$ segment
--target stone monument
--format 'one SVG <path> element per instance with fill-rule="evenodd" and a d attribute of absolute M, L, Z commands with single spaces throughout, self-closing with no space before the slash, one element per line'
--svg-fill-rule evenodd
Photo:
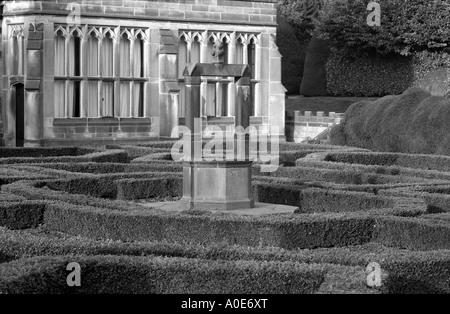
<path fill-rule="evenodd" d="M 221 161 L 206 161 L 202 152 L 202 131 L 200 115 L 200 92 L 201 78 L 206 76 L 234 78 L 234 84 L 236 89 L 235 108 L 235 126 L 242 130 L 248 129 L 250 122 L 250 117 L 252 110 L 252 97 L 250 92 L 251 76 L 251 70 L 249 64 L 223 64 L 224 51 L 222 42 L 216 42 L 213 49 L 214 63 L 206 63 L 188 64 L 184 72 L 184 80 L 186 88 L 185 98 L 186 108 L 186 125 L 190 132 L 188 140 L 184 145 L 183 186 L 183 195 L 182 202 L 187 209 L 213 210 L 226 210 L 249 209 L 254 207 L 251 182 L 252 162 L 249 157 L 249 133 L 239 132 L 234 133 L 233 158 Z"/>

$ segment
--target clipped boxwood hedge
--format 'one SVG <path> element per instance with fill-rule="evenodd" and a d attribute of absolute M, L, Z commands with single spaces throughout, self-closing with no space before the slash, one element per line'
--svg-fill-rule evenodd
<path fill-rule="evenodd" d="M 117 199 L 121 200 L 125 200 L 146 199 L 159 197 L 163 198 L 168 197 L 181 197 L 183 192 L 183 180 L 181 176 L 171 176 L 171 177 L 144 179 L 125 179 L 116 181 L 117 189 Z"/>
<path fill-rule="evenodd" d="M 22 229 L 35 228 L 42 224 L 46 205 L 44 202 L 26 201 L 22 201 L 18 203 L 8 202 L 4 203 L 0 203 L 0 226 L 6 227 L 10 229 Z"/>
<path fill-rule="evenodd" d="M 65 203 L 48 204 L 45 214 L 45 224 L 50 229 L 71 234 L 94 238 L 99 238 L 126 241 L 164 241 L 186 243 L 190 242 L 208 244 L 222 242 L 250 246 L 275 246 L 288 249 L 297 248 L 305 248 L 328 247 L 365 244 L 370 241 L 374 223 L 373 219 L 366 217 L 327 216 L 307 215 L 299 215 L 289 220 L 284 219 L 280 216 L 274 217 L 258 218 L 247 216 L 223 215 L 191 215 L 187 213 L 168 213 L 156 211 L 151 211 L 147 208 L 136 209 L 124 211 L 73 205 Z"/>
<path fill-rule="evenodd" d="M 0 158 L 11 158 L 15 157 L 20 158 L 35 158 L 52 157 L 73 156 L 77 156 L 95 153 L 97 150 L 93 149 L 74 147 L 56 147 L 28 148 L 12 148 L 2 147 L 0 150 Z"/>
<path fill-rule="evenodd" d="M 377 224 L 373 236 L 374 241 L 387 246 L 415 250 L 429 250 L 450 249 L 450 226 L 443 221 L 433 221 L 425 219 L 392 217 L 377 218 Z"/>
<path fill-rule="evenodd" d="M 362 192 L 356 192 L 322 189 L 316 189 L 305 186 L 295 186 L 286 184 L 258 183 L 254 187 L 254 196 L 257 201 L 261 202 L 295 206 L 299 206 L 299 212 L 342 212 L 363 211 L 375 208 L 383 208 L 395 206 L 395 201 L 391 198 L 376 195 Z"/>
<path fill-rule="evenodd" d="M 450 156 L 445 156 L 424 155 L 414 154 L 388 153 L 377 153 L 375 152 L 371 153 L 361 152 L 363 153 L 356 152 L 352 153 L 338 152 L 336 153 L 331 153 L 327 154 L 326 161 L 368 165 L 391 166 L 396 166 L 414 168 L 429 170 L 436 170 L 450 172 Z"/>
<path fill-rule="evenodd" d="M 79 156 L 73 156 L 39 157 L 20 157 L 0 158 L 0 164 L 7 164 L 40 163 L 59 163 L 63 162 L 66 163 L 89 162 L 100 162 L 123 163 L 128 163 L 128 153 L 123 150 L 107 150 L 109 151 L 89 153 Z"/>
<path fill-rule="evenodd" d="M 433 213 L 446 212 L 450 212 L 450 195 L 444 195 L 433 193 L 428 193 L 424 195 L 424 197 L 427 207 L 428 212 Z"/>
<path fill-rule="evenodd" d="M 73 293 L 102 294 L 165 294 L 169 293 L 184 294 L 188 293 L 239 294 L 255 293 L 260 294 L 274 293 L 289 294 L 312 293 L 318 289 L 324 280 L 324 271 L 322 266 L 299 264 L 290 262 L 218 261 L 177 258 L 155 257 L 95 256 L 62 256 L 60 257 L 37 257 L 20 260 L 0 265 L 0 293 L 17 294 L 69 294 Z M 70 262 L 77 262 L 81 267 L 81 287 L 72 288 L 67 285 L 66 280 L 69 272 L 65 269 Z"/>

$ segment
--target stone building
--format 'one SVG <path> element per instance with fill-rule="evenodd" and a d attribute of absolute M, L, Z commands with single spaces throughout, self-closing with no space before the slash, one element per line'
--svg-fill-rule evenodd
<path fill-rule="evenodd" d="M 2 30 L 2 116 L 4 145 L 11 146 L 79 145 L 84 143 L 133 142 L 170 136 L 173 127 L 184 123 L 184 92 L 183 71 L 187 63 L 213 63 L 212 50 L 215 42 L 220 41 L 225 45 L 225 61 L 229 64 L 248 64 L 252 67 L 253 124 L 269 130 L 269 126 L 279 127 L 278 135 L 284 137 L 284 110 L 285 90 L 281 83 L 281 56 L 275 43 L 276 29 L 276 0 L 242 1 L 216 0 L 174 0 L 166 1 L 144 0 L 51 0 L 34 1 L 3 1 Z M 232 78 L 204 77 L 201 86 L 201 112 L 205 125 L 218 125 L 224 128 L 234 125 L 234 107 L 235 89 Z"/>

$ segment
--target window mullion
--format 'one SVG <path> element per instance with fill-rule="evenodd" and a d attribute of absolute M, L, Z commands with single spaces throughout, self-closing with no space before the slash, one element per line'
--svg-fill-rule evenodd
<path fill-rule="evenodd" d="M 133 78 L 134 78 L 135 73 L 134 72 L 135 52 L 135 42 L 134 35 L 133 33 L 130 39 L 130 63 L 129 76 Z M 135 87 L 133 81 L 131 81 L 130 84 L 130 117 L 134 119 L 134 91 Z"/>
<path fill-rule="evenodd" d="M 80 105 L 80 117 L 84 118 L 87 117 L 87 108 L 88 110 L 87 103 L 87 62 L 88 58 L 86 57 L 87 55 L 87 48 L 88 50 L 87 39 L 88 38 L 86 35 L 81 38 L 80 57 L 81 66 L 80 73 L 81 78 L 82 76 L 82 80 L 80 83 L 80 98 L 81 96 Z"/>

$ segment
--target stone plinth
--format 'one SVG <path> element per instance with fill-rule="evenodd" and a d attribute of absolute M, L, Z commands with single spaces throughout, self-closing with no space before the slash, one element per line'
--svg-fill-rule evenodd
<path fill-rule="evenodd" d="M 247 161 L 243 162 L 238 161 L 216 162 L 188 162 L 184 164 L 183 174 L 185 178 L 190 178 L 184 180 L 184 188 L 182 202 L 187 209 L 220 210 L 250 209 L 254 207 L 254 202 L 252 194 L 251 178 L 252 162 Z"/>

